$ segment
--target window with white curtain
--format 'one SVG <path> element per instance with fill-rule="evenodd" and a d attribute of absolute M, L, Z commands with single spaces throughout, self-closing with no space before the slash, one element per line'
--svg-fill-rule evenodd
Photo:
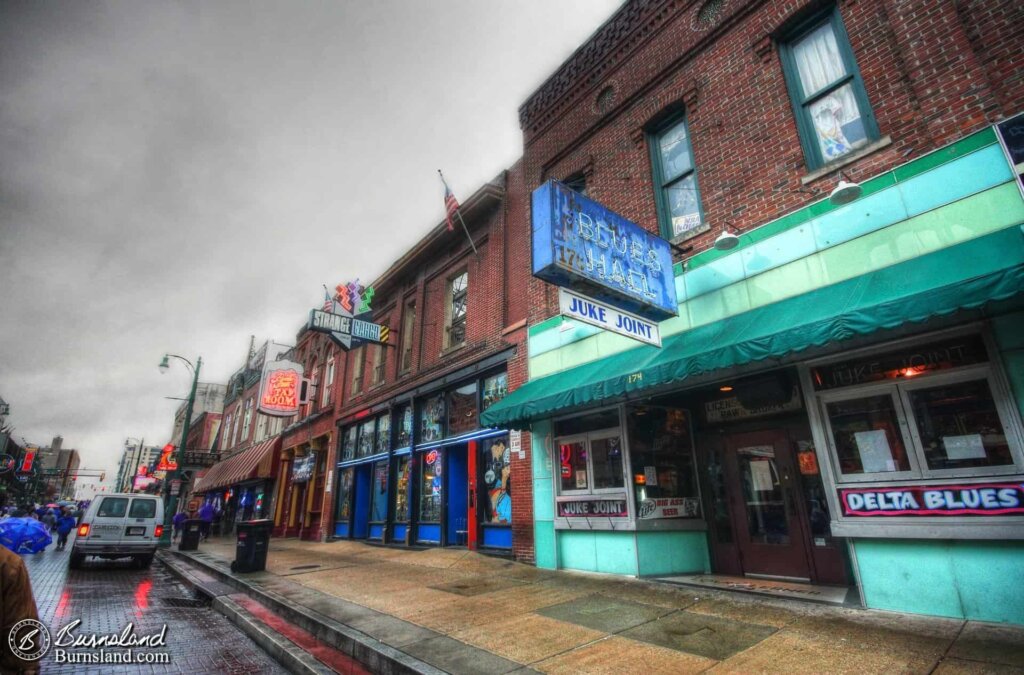
<path fill-rule="evenodd" d="M 850 45 L 837 10 L 833 10 L 826 15 L 820 15 L 796 28 L 790 39 L 780 45 L 780 52 L 803 146 L 809 168 L 816 168 L 837 160 L 878 138 L 879 134 Z"/>

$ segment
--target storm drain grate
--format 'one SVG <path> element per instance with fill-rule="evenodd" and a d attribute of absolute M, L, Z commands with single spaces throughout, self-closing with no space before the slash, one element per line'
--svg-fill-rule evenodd
<path fill-rule="evenodd" d="M 308 565 L 303 565 L 291 567 L 290 570 L 295 570 L 314 569 L 322 566 L 318 564 L 310 564 Z"/>
<path fill-rule="evenodd" d="M 163 597 L 159 599 L 165 604 L 172 607 L 187 608 L 200 608 L 208 605 L 210 601 L 203 599 L 186 598 L 174 597 Z"/>

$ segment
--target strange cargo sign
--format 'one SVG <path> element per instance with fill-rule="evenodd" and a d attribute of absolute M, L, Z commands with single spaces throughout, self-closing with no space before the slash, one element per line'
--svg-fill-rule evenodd
<path fill-rule="evenodd" d="M 840 489 L 839 494 L 844 517 L 889 516 L 983 516 L 1024 514 L 1024 484 L 1006 482 L 963 485 L 938 485 L 874 488 Z"/>
<path fill-rule="evenodd" d="M 372 316 L 371 303 L 374 293 L 373 287 L 364 287 L 357 281 L 337 285 L 333 296 L 327 291 L 323 308 L 311 310 L 307 326 L 309 330 L 327 334 L 335 344 L 347 351 L 366 343 L 388 344 L 390 329 L 387 325 L 376 324 L 366 320 Z"/>
<path fill-rule="evenodd" d="M 550 283 L 582 293 L 597 300 L 652 321 L 661 321 L 678 315 L 678 307 L 670 244 L 594 201 L 551 179 L 532 194 L 532 263 L 533 275 Z"/>

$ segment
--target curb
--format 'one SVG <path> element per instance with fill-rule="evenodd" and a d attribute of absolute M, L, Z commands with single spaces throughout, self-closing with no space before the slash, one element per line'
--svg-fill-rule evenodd
<path fill-rule="evenodd" d="M 220 569 L 215 565 L 187 554 L 171 550 L 158 553 L 160 560 L 202 594 L 218 599 L 225 594 L 206 588 L 205 584 L 180 567 L 184 565 L 197 567 L 234 591 L 242 592 L 263 604 L 280 617 L 314 635 L 317 639 L 359 662 L 374 672 L 389 675 L 421 674 L 426 675 L 445 675 L 446 672 L 359 631 L 308 608 L 294 603 L 275 593 L 263 589 Z"/>

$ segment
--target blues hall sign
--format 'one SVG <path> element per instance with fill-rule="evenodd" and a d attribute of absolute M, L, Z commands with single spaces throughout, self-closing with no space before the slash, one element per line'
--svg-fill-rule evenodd
<path fill-rule="evenodd" d="M 533 275 L 556 285 L 570 289 L 652 321 L 661 321 L 677 315 L 678 309 L 670 245 L 667 241 L 654 235 L 598 203 L 552 180 L 535 190 L 532 197 L 532 258 Z"/>

